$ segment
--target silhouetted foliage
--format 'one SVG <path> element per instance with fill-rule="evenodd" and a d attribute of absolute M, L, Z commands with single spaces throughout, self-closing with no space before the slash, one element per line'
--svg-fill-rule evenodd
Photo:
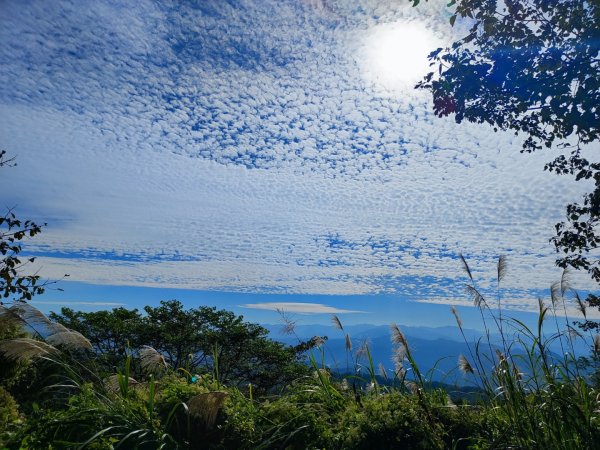
<path fill-rule="evenodd" d="M 25 275 L 21 272 L 26 264 L 34 262 L 34 257 L 23 259 L 19 256 L 22 250 L 22 240 L 37 235 L 46 224 L 41 225 L 29 220 L 23 221 L 17 218 L 12 208 L 8 210 L 0 219 L 0 299 L 0 305 L 7 301 L 16 300 L 30 300 L 34 295 L 44 293 L 46 282 L 41 283 L 38 275 Z M 0 150 L 0 167 L 15 165 L 14 158 L 7 158 L 5 150 Z"/>
<path fill-rule="evenodd" d="M 305 366 L 299 362 L 306 347 L 295 348 L 270 340 L 266 329 L 256 324 L 244 321 L 243 317 L 225 310 L 204 306 L 186 310 L 180 301 L 162 301 L 158 307 L 146 306 L 143 315 L 136 309 L 117 308 L 110 311 L 87 312 L 75 311 L 69 308 L 62 308 L 60 314 L 51 313 L 50 318 L 73 330 L 87 336 L 95 349 L 105 362 L 109 371 L 126 355 L 128 349 L 135 352 L 145 345 L 151 346 L 164 356 L 168 364 L 175 368 L 183 368 L 189 371 L 212 371 L 217 368 L 219 381 L 241 385 L 251 383 L 258 389 L 267 390 L 287 383 L 305 372 Z"/>
<path fill-rule="evenodd" d="M 577 180 L 593 180 L 595 190 L 584 195 L 582 203 L 568 204 L 566 221 L 556 224 L 556 234 L 551 240 L 562 256 L 557 259 L 557 265 L 587 271 L 593 280 L 600 283 L 600 259 L 595 251 L 600 244 L 600 163 L 588 160 L 583 153 L 584 145 L 598 141 L 600 134 L 600 3 L 595 0 L 452 0 L 448 5 L 456 7 L 449 23 L 453 26 L 458 18 L 469 26 L 467 35 L 446 48 L 440 48 L 429 55 L 435 70 L 416 86 L 432 92 L 434 111 L 439 117 L 453 115 L 457 123 L 464 121 L 489 124 L 496 130 L 510 130 L 525 135 L 522 152 L 531 152 L 557 144 L 566 151 L 546 165 L 544 169 L 560 174 L 572 175 Z M 421 0 L 410 0 L 415 7 Z"/>

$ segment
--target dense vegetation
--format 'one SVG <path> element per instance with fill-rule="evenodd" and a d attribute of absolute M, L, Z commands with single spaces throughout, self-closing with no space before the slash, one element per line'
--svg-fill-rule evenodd
<path fill-rule="evenodd" d="M 454 398 L 452 392 L 436 389 L 429 382 L 430 374 L 419 371 L 411 346 L 398 326 L 391 325 L 391 338 L 395 348 L 395 371 L 378 370 L 367 344 L 353 350 L 349 335 L 347 351 L 355 373 L 342 376 L 330 372 L 322 363 L 325 342 L 317 338 L 293 348 L 269 340 L 264 329 L 228 312 L 205 307 L 186 311 L 178 301 L 163 302 L 158 308 L 145 307 L 145 314 L 124 308 L 92 313 L 77 312 L 66 308 L 48 318 L 28 303 L 19 300 L 10 307 L 0 306 L 0 448 L 16 449 L 207 448 L 285 449 L 488 448 L 596 448 L 600 439 L 600 393 L 597 373 L 600 366 L 600 335 L 581 335 L 570 327 L 563 309 L 569 289 L 566 277 L 556 287 L 548 307 L 540 300 L 539 325 L 535 331 L 491 307 L 472 279 L 468 289 L 480 311 L 489 337 L 492 323 L 505 343 L 498 348 L 485 337 L 469 344 L 469 354 L 460 356 L 456 364 L 472 382 L 474 395 L 468 400 Z M 577 359 L 572 351 L 576 339 L 588 340 L 590 357 Z M 549 351 L 549 346 L 559 344 L 564 350 L 561 356 Z M 504 259 L 499 259 L 498 284 L 504 276 Z M 344 332 L 342 322 L 334 316 L 333 325 Z M 463 325 L 457 311 L 453 310 L 460 331 Z M 305 365 L 300 363 L 300 355 L 306 355 Z M 548 322 L 554 331 L 543 330 Z M 464 260 L 466 274 L 472 273 Z"/>

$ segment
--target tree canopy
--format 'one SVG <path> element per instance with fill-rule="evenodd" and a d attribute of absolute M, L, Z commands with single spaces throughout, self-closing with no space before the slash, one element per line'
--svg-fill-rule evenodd
<path fill-rule="evenodd" d="M 556 234 L 551 240 L 562 255 L 556 260 L 558 265 L 587 271 L 593 280 L 600 283 L 600 258 L 595 250 L 600 244 L 600 161 L 588 159 L 586 144 L 598 142 L 600 137 L 600 3 L 596 0 L 451 0 L 448 6 L 455 7 L 449 23 L 454 26 L 457 20 L 468 27 L 466 35 L 448 47 L 435 50 L 429 57 L 434 69 L 416 87 L 432 92 L 434 112 L 440 117 L 452 115 L 457 123 L 464 121 L 489 124 L 496 130 L 508 130 L 524 136 L 522 152 L 531 152 L 555 146 L 565 149 L 562 154 L 546 165 L 545 169 L 560 174 L 570 174 L 577 180 L 590 180 L 594 182 L 594 191 L 585 194 L 581 202 L 569 204 L 566 209 L 566 221 L 556 224 Z M 415 7 L 421 0 L 411 0 Z"/>
<path fill-rule="evenodd" d="M 206 306 L 186 310 L 180 301 L 161 301 L 159 307 L 146 306 L 143 314 L 136 309 L 116 308 L 111 311 L 83 312 L 62 307 L 60 314 L 50 313 L 51 319 L 88 337 L 95 350 L 103 359 L 110 370 L 130 351 L 137 351 L 146 345 L 154 348 L 163 355 L 168 363 L 175 368 L 184 368 L 189 371 L 213 371 L 216 367 L 220 380 L 228 384 L 251 383 L 259 389 L 267 390 L 286 383 L 305 373 L 306 368 L 301 362 L 303 348 L 295 348 L 268 339 L 268 331 L 260 325 L 244 321 L 243 317 L 228 311 Z"/>

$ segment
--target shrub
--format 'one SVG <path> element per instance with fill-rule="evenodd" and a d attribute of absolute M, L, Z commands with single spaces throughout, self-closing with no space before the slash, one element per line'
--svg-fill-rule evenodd
<path fill-rule="evenodd" d="M 142 395 L 134 394 L 125 398 L 119 395 L 103 396 L 91 385 L 84 385 L 79 393 L 71 397 L 66 407 L 43 410 L 39 409 L 30 416 L 26 426 L 21 430 L 22 446 L 30 449 L 55 448 L 77 448 L 82 446 L 86 448 L 111 449 L 114 443 L 126 448 L 153 449 L 163 444 L 171 444 L 170 448 L 175 448 L 176 444 L 165 431 Z"/>
<path fill-rule="evenodd" d="M 17 402 L 15 400 L 1 385 L 0 387 L 0 448 L 6 445 L 11 438 L 13 432 L 19 421 L 19 414 Z"/>
<path fill-rule="evenodd" d="M 360 404 L 349 404 L 342 417 L 340 428 L 344 430 L 341 448 L 348 449 L 392 449 L 396 448 L 415 449 L 428 449 L 443 448 L 442 431 L 440 424 L 432 422 L 427 416 L 415 397 L 395 392 L 388 394 L 366 398 Z"/>

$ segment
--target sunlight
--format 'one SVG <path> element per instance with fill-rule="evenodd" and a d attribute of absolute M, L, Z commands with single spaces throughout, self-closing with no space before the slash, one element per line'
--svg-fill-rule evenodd
<path fill-rule="evenodd" d="M 362 59 L 366 77 L 379 86 L 392 90 L 403 90 L 410 88 L 424 76 L 429 70 L 427 55 L 440 45 L 436 38 L 422 23 L 414 22 L 410 23 L 402 22 L 378 25 L 370 30 L 365 41 L 365 53 Z"/>

